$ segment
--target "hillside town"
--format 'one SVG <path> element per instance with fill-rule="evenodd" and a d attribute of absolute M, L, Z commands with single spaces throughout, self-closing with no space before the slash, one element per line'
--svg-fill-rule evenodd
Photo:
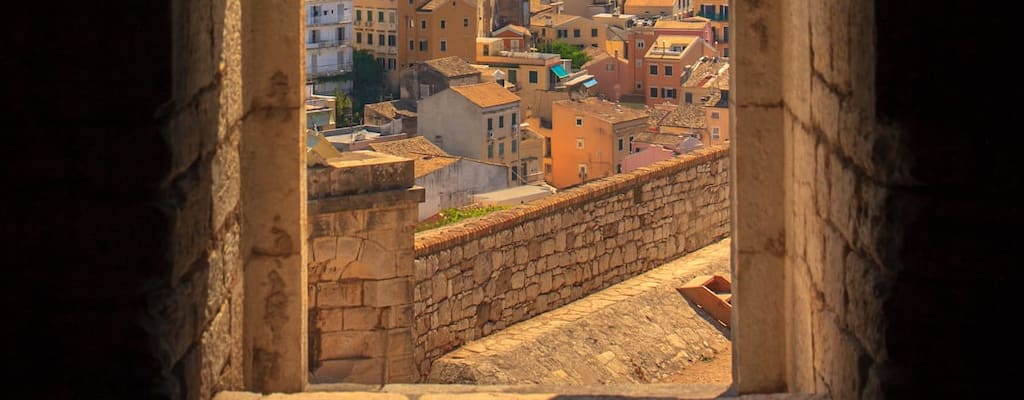
<path fill-rule="evenodd" d="M 451 2 L 436 0 L 306 0 L 306 115 L 308 134 L 331 144 L 339 152 L 372 151 L 415 160 L 415 182 L 425 189 L 426 199 L 419 207 L 419 221 L 435 218 L 443 210 L 481 204 L 515 205 L 612 175 L 623 174 L 703 147 L 729 143 L 729 8 L 727 0 L 455 0 Z"/>

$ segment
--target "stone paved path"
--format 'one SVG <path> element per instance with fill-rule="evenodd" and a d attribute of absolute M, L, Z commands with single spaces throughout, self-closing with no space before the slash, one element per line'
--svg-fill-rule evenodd
<path fill-rule="evenodd" d="M 428 381 L 434 383 L 480 384 L 545 384 L 578 385 L 628 383 L 674 382 L 685 376 L 687 369 L 705 367 L 728 347 L 728 330 L 696 310 L 675 290 L 697 275 L 729 273 L 729 239 L 725 239 L 667 264 L 567 305 L 468 344 L 433 363 Z M 727 375 L 726 384 L 732 380 Z"/>

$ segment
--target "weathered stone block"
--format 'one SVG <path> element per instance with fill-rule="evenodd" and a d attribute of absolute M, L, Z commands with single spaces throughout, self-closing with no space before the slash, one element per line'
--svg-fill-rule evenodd
<path fill-rule="evenodd" d="M 375 281 L 367 281 L 363 282 L 363 300 L 365 305 L 375 307 L 391 306 L 410 303 L 412 300 L 412 286 L 410 277 L 400 277 L 398 278 Z"/>
<path fill-rule="evenodd" d="M 332 283 L 321 283 L 317 285 L 317 305 L 320 307 L 332 307 L 357 306 L 362 304 L 362 285 L 358 282 L 336 282 Z"/>
<path fill-rule="evenodd" d="M 336 383 L 340 382 L 349 383 L 372 384 L 383 384 L 382 378 L 385 376 L 385 361 L 381 358 L 371 358 L 367 359 L 331 360 L 320 361 L 318 368 L 314 370 L 310 379 L 310 383 Z"/>
<path fill-rule="evenodd" d="M 385 349 L 384 330 L 377 330 L 373 331 L 346 331 L 325 333 L 321 335 L 320 350 L 320 360 L 369 357 L 382 357 L 385 353 Z"/>
<path fill-rule="evenodd" d="M 379 308 L 371 307 L 352 307 L 344 309 L 344 330 L 371 330 L 379 328 L 382 326 L 380 317 L 381 311 Z"/>
<path fill-rule="evenodd" d="M 329 309 L 321 309 L 315 311 L 316 318 L 315 319 L 315 325 L 318 330 L 325 332 L 339 331 L 343 329 L 343 309 L 339 308 L 333 308 Z"/>

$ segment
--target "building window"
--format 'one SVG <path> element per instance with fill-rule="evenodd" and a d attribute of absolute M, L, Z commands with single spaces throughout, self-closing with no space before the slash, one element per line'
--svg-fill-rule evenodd
<path fill-rule="evenodd" d="M 441 40 L 440 43 L 440 49 L 443 53 L 444 52 L 447 50 L 446 40 Z"/>
<path fill-rule="evenodd" d="M 576 141 L 576 148 L 579 149 L 584 149 L 584 139 L 580 138 L 577 138 Z"/>
<path fill-rule="evenodd" d="M 712 140 L 720 140 L 720 128 L 718 127 L 712 127 L 711 130 L 711 136 Z"/>
<path fill-rule="evenodd" d="M 658 88 L 654 87 L 650 87 L 650 95 L 649 97 L 653 98 L 657 98 L 658 96 Z"/>
<path fill-rule="evenodd" d="M 385 43 L 385 35 L 383 34 L 379 34 L 378 37 L 378 45 L 379 45 L 383 46 Z"/>
<path fill-rule="evenodd" d="M 510 70 L 507 70 L 507 74 L 508 80 L 510 83 L 517 84 L 517 70 L 512 69 L 508 69 Z"/>
<path fill-rule="evenodd" d="M 668 76 L 672 76 L 673 74 L 673 68 L 671 65 L 668 65 L 664 66 L 664 75 Z"/>
<path fill-rule="evenodd" d="M 493 158 L 494 152 L 494 146 L 493 142 L 489 142 L 488 145 L 487 151 L 488 155 L 487 155 L 489 159 L 492 158 Z"/>
<path fill-rule="evenodd" d="M 389 12 L 389 22 L 393 24 L 394 23 L 396 22 L 396 15 L 394 11 L 390 11 L 392 12 Z"/>
<path fill-rule="evenodd" d="M 629 153 L 633 153 L 634 151 L 634 136 L 630 135 L 632 136 L 629 136 Z"/>
<path fill-rule="evenodd" d="M 503 115 L 499 115 L 498 120 L 498 127 L 500 128 L 504 128 L 504 117 Z"/>
<path fill-rule="evenodd" d="M 725 47 L 723 50 L 723 57 L 728 58 L 729 56 L 729 47 Z"/>
<path fill-rule="evenodd" d="M 378 22 L 379 22 L 383 23 L 385 20 L 385 13 L 382 11 L 378 11 Z"/>
<path fill-rule="evenodd" d="M 419 44 L 419 51 L 424 52 L 426 52 L 428 48 L 428 42 L 425 40 L 421 40 Z"/>
<path fill-rule="evenodd" d="M 568 36 L 568 30 L 564 29 L 558 29 L 557 32 L 557 38 L 567 38 Z"/>
<path fill-rule="evenodd" d="M 582 179 L 586 180 L 587 170 L 587 166 L 584 164 L 578 164 L 578 176 Z"/>
<path fill-rule="evenodd" d="M 446 29 L 446 20 L 442 19 L 440 22 L 440 28 L 442 29 Z"/>
<path fill-rule="evenodd" d="M 727 27 L 723 27 L 722 43 L 728 43 L 729 41 L 729 27 L 725 26 Z"/>
<path fill-rule="evenodd" d="M 718 32 L 716 27 L 711 27 L 711 32 L 712 36 L 713 44 L 717 45 L 717 44 L 719 41 Z"/>
<path fill-rule="evenodd" d="M 510 151 L 515 154 L 518 150 L 518 140 L 514 138 L 511 141 L 511 147 Z"/>
<path fill-rule="evenodd" d="M 617 164 L 616 167 L 616 173 L 622 173 L 622 166 L 621 164 Z"/>
<path fill-rule="evenodd" d="M 469 21 L 468 18 L 464 18 L 463 22 L 463 26 L 466 27 L 470 26 L 469 25 Z"/>
<path fill-rule="evenodd" d="M 677 98 L 677 90 L 675 89 L 665 89 L 665 93 L 664 97 L 673 99 Z"/>
<path fill-rule="evenodd" d="M 512 114 L 511 112 L 511 125 L 514 127 L 512 128 L 516 128 L 518 123 L 517 113 L 513 112 Z"/>
<path fill-rule="evenodd" d="M 638 40 L 637 43 L 637 48 L 641 48 L 641 49 L 645 47 L 645 44 L 643 40 Z"/>
<path fill-rule="evenodd" d="M 367 34 L 366 39 L 366 44 L 371 45 L 373 45 L 373 35 L 371 34 Z"/>
<path fill-rule="evenodd" d="M 614 65 L 613 63 L 609 63 L 605 65 L 606 72 L 607 71 L 614 71 Z"/>
<path fill-rule="evenodd" d="M 388 35 L 388 42 L 387 40 L 388 46 L 396 46 L 397 39 L 396 35 Z"/>
<path fill-rule="evenodd" d="M 552 157 L 551 156 L 551 150 L 552 146 L 551 144 L 551 140 L 550 136 L 545 138 L 544 147 L 544 156 L 548 158 Z M 547 169 L 549 173 L 550 171 L 550 166 L 547 166 Z"/>
<path fill-rule="evenodd" d="M 591 37 L 597 37 L 598 35 L 598 29 L 596 28 L 592 28 L 591 31 Z"/>
<path fill-rule="evenodd" d="M 357 32 L 356 35 L 356 42 L 357 44 L 361 44 L 362 42 L 362 34 L 361 32 Z"/>
<path fill-rule="evenodd" d="M 426 29 L 427 27 L 427 22 L 424 18 L 424 20 L 421 20 L 421 29 Z"/>
<path fill-rule="evenodd" d="M 711 114 L 711 118 L 714 119 L 719 119 L 720 117 L 720 116 L 719 112 L 715 111 L 712 111 Z"/>
<path fill-rule="evenodd" d="M 575 119 L 575 123 L 577 127 L 581 127 L 583 123 L 583 118 L 581 117 L 576 117 Z"/>
<path fill-rule="evenodd" d="M 412 40 L 410 40 L 409 43 L 409 50 L 414 50 L 415 48 L 415 42 Z"/>
<path fill-rule="evenodd" d="M 356 12 L 356 21 L 362 21 L 362 10 L 357 9 Z"/>
<path fill-rule="evenodd" d="M 494 130 L 493 129 L 493 118 L 488 118 L 487 121 L 487 127 L 488 131 Z"/>
<path fill-rule="evenodd" d="M 529 82 L 534 84 L 538 82 L 538 75 L 537 71 L 529 71 Z"/>
<path fill-rule="evenodd" d="M 617 143 L 618 151 L 620 151 L 624 150 L 624 139 L 622 138 L 618 138 Z"/>
<path fill-rule="evenodd" d="M 684 95 L 684 99 L 686 103 L 692 103 L 692 93 L 690 92 L 686 92 Z"/>
<path fill-rule="evenodd" d="M 651 76 L 657 75 L 658 67 L 656 64 L 652 64 L 649 66 L 650 74 Z"/>
<path fill-rule="evenodd" d="M 580 36 L 580 29 L 576 28 L 578 29 L 573 29 L 573 37 L 575 38 L 579 38 Z"/>
<path fill-rule="evenodd" d="M 498 146 L 498 154 L 499 156 L 503 156 L 505 152 L 505 144 L 504 142 L 500 142 Z"/>

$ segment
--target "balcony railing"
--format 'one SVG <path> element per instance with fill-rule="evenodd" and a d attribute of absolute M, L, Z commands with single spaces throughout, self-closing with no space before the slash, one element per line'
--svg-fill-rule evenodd
<path fill-rule="evenodd" d="M 698 11 L 697 16 L 709 19 L 713 21 L 719 21 L 728 22 L 728 13 L 715 13 L 713 12 L 709 13 L 705 13 L 702 11 Z"/>
<path fill-rule="evenodd" d="M 307 69 L 306 74 L 307 78 L 313 78 L 335 76 L 343 74 L 352 70 L 352 63 L 342 63 L 344 64 L 326 65 L 318 65 L 315 70 Z"/>
<path fill-rule="evenodd" d="M 347 23 L 352 21 L 352 12 L 344 13 L 339 15 L 319 16 L 309 16 L 307 19 L 307 26 L 335 25 L 340 24 Z"/>
<path fill-rule="evenodd" d="M 337 47 L 350 45 L 349 40 L 320 40 L 322 41 L 308 42 L 306 44 L 306 48 L 308 49 Z"/>

